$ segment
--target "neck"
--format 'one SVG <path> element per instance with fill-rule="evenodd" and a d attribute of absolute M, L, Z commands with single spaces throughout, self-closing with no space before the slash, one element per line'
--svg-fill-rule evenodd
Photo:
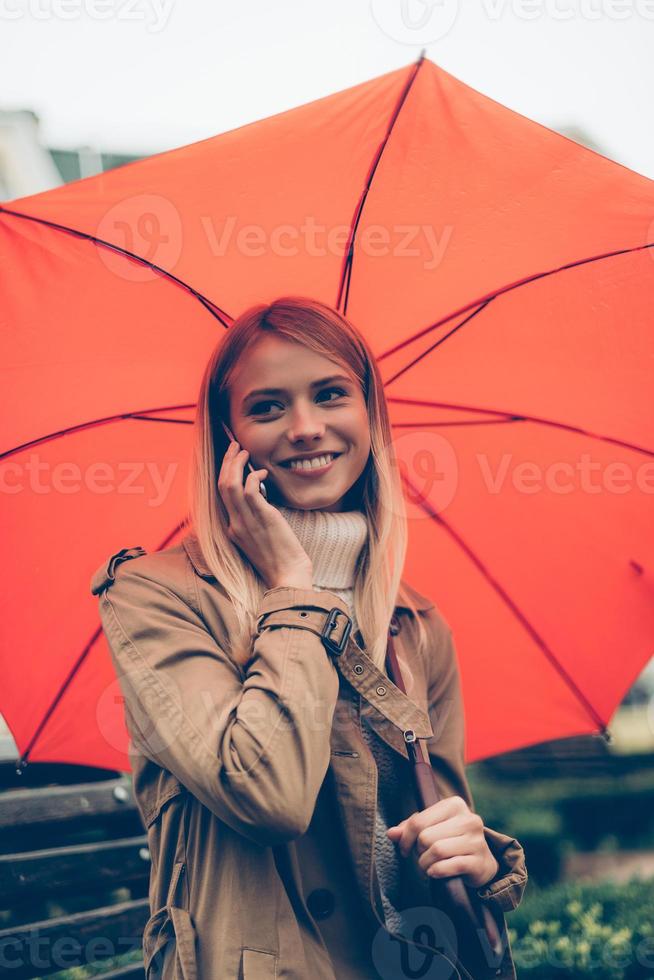
<path fill-rule="evenodd" d="M 346 511 L 302 510 L 281 505 L 277 507 L 293 530 L 312 563 L 314 584 L 326 589 L 333 588 L 347 589 L 352 587 L 362 551 L 368 536 L 368 526 L 366 516 L 359 510 Z"/>

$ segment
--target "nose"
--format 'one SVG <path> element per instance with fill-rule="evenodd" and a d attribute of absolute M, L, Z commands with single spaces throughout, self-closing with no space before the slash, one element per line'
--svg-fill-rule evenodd
<path fill-rule="evenodd" d="M 297 405 L 293 410 L 290 416 L 290 424 L 287 433 L 289 444 L 293 445 L 298 442 L 315 440 L 324 436 L 325 426 L 318 416 L 315 412 L 315 406 L 311 406 Z"/>

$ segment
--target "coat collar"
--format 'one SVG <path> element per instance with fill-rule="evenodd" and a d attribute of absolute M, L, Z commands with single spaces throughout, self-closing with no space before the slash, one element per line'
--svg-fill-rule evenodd
<path fill-rule="evenodd" d="M 193 531 L 189 531 L 181 542 L 195 570 L 204 579 L 216 579 L 208 567 L 203 556 L 197 537 Z M 403 578 L 401 585 L 408 596 L 415 604 L 418 610 L 424 611 L 434 608 L 434 603 L 407 583 Z M 403 609 L 408 610 L 409 606 L 398 599 L 396 603 L 396 609 Z"/>

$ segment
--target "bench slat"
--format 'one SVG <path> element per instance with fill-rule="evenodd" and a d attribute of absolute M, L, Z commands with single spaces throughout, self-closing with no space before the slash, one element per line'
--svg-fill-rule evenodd
<path fill-rule="evenodd" d="M 0 856 L 0 908 L 12 908 L 13 903 L 69 891 L 73 883 L 76 892 L 102 891 L 149 877 L 150 861 L 146 835 L 135 837 L 45 849 Z"/>
<path fill-rule="evenodd" d="M 90 819 L 137 811 L 130 779 L 121 778 L 102 782 L 60 786 L 55 786 L 4 792 L 0 799 L 0 830 L 65 822 L 69 820 Z"/>
<path fill-rule="evenodd" d="M 141 946 L 143 930 L 150 915 L 148 898 L 143 898 L 93 910 L 59 917 L 10 929 L 0 930 L 0 960 L 13 980 L 29 980 L 96 960 L 126 953 Z"/>

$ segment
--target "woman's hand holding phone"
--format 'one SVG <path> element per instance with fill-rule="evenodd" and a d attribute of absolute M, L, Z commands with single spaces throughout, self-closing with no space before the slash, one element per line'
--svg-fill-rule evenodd
<path fill-rule="evenodd" d="M 289 524 L 278 510 L 264 499 L 259 489 L 259 481 L 268 473 L 267 469 L 252 470 L 244 481 L 244 470 L 248 455 L 247 450 L 239 450 L 238 442 L 232 441 L 224 456 L 218 480 L 218 489 L 229 517 L 228 536 L 244 553 L 257 570 L 269 589 L 284 586 L 298 588 L 313 588 L 313 570 L 312 563 Z"/>

